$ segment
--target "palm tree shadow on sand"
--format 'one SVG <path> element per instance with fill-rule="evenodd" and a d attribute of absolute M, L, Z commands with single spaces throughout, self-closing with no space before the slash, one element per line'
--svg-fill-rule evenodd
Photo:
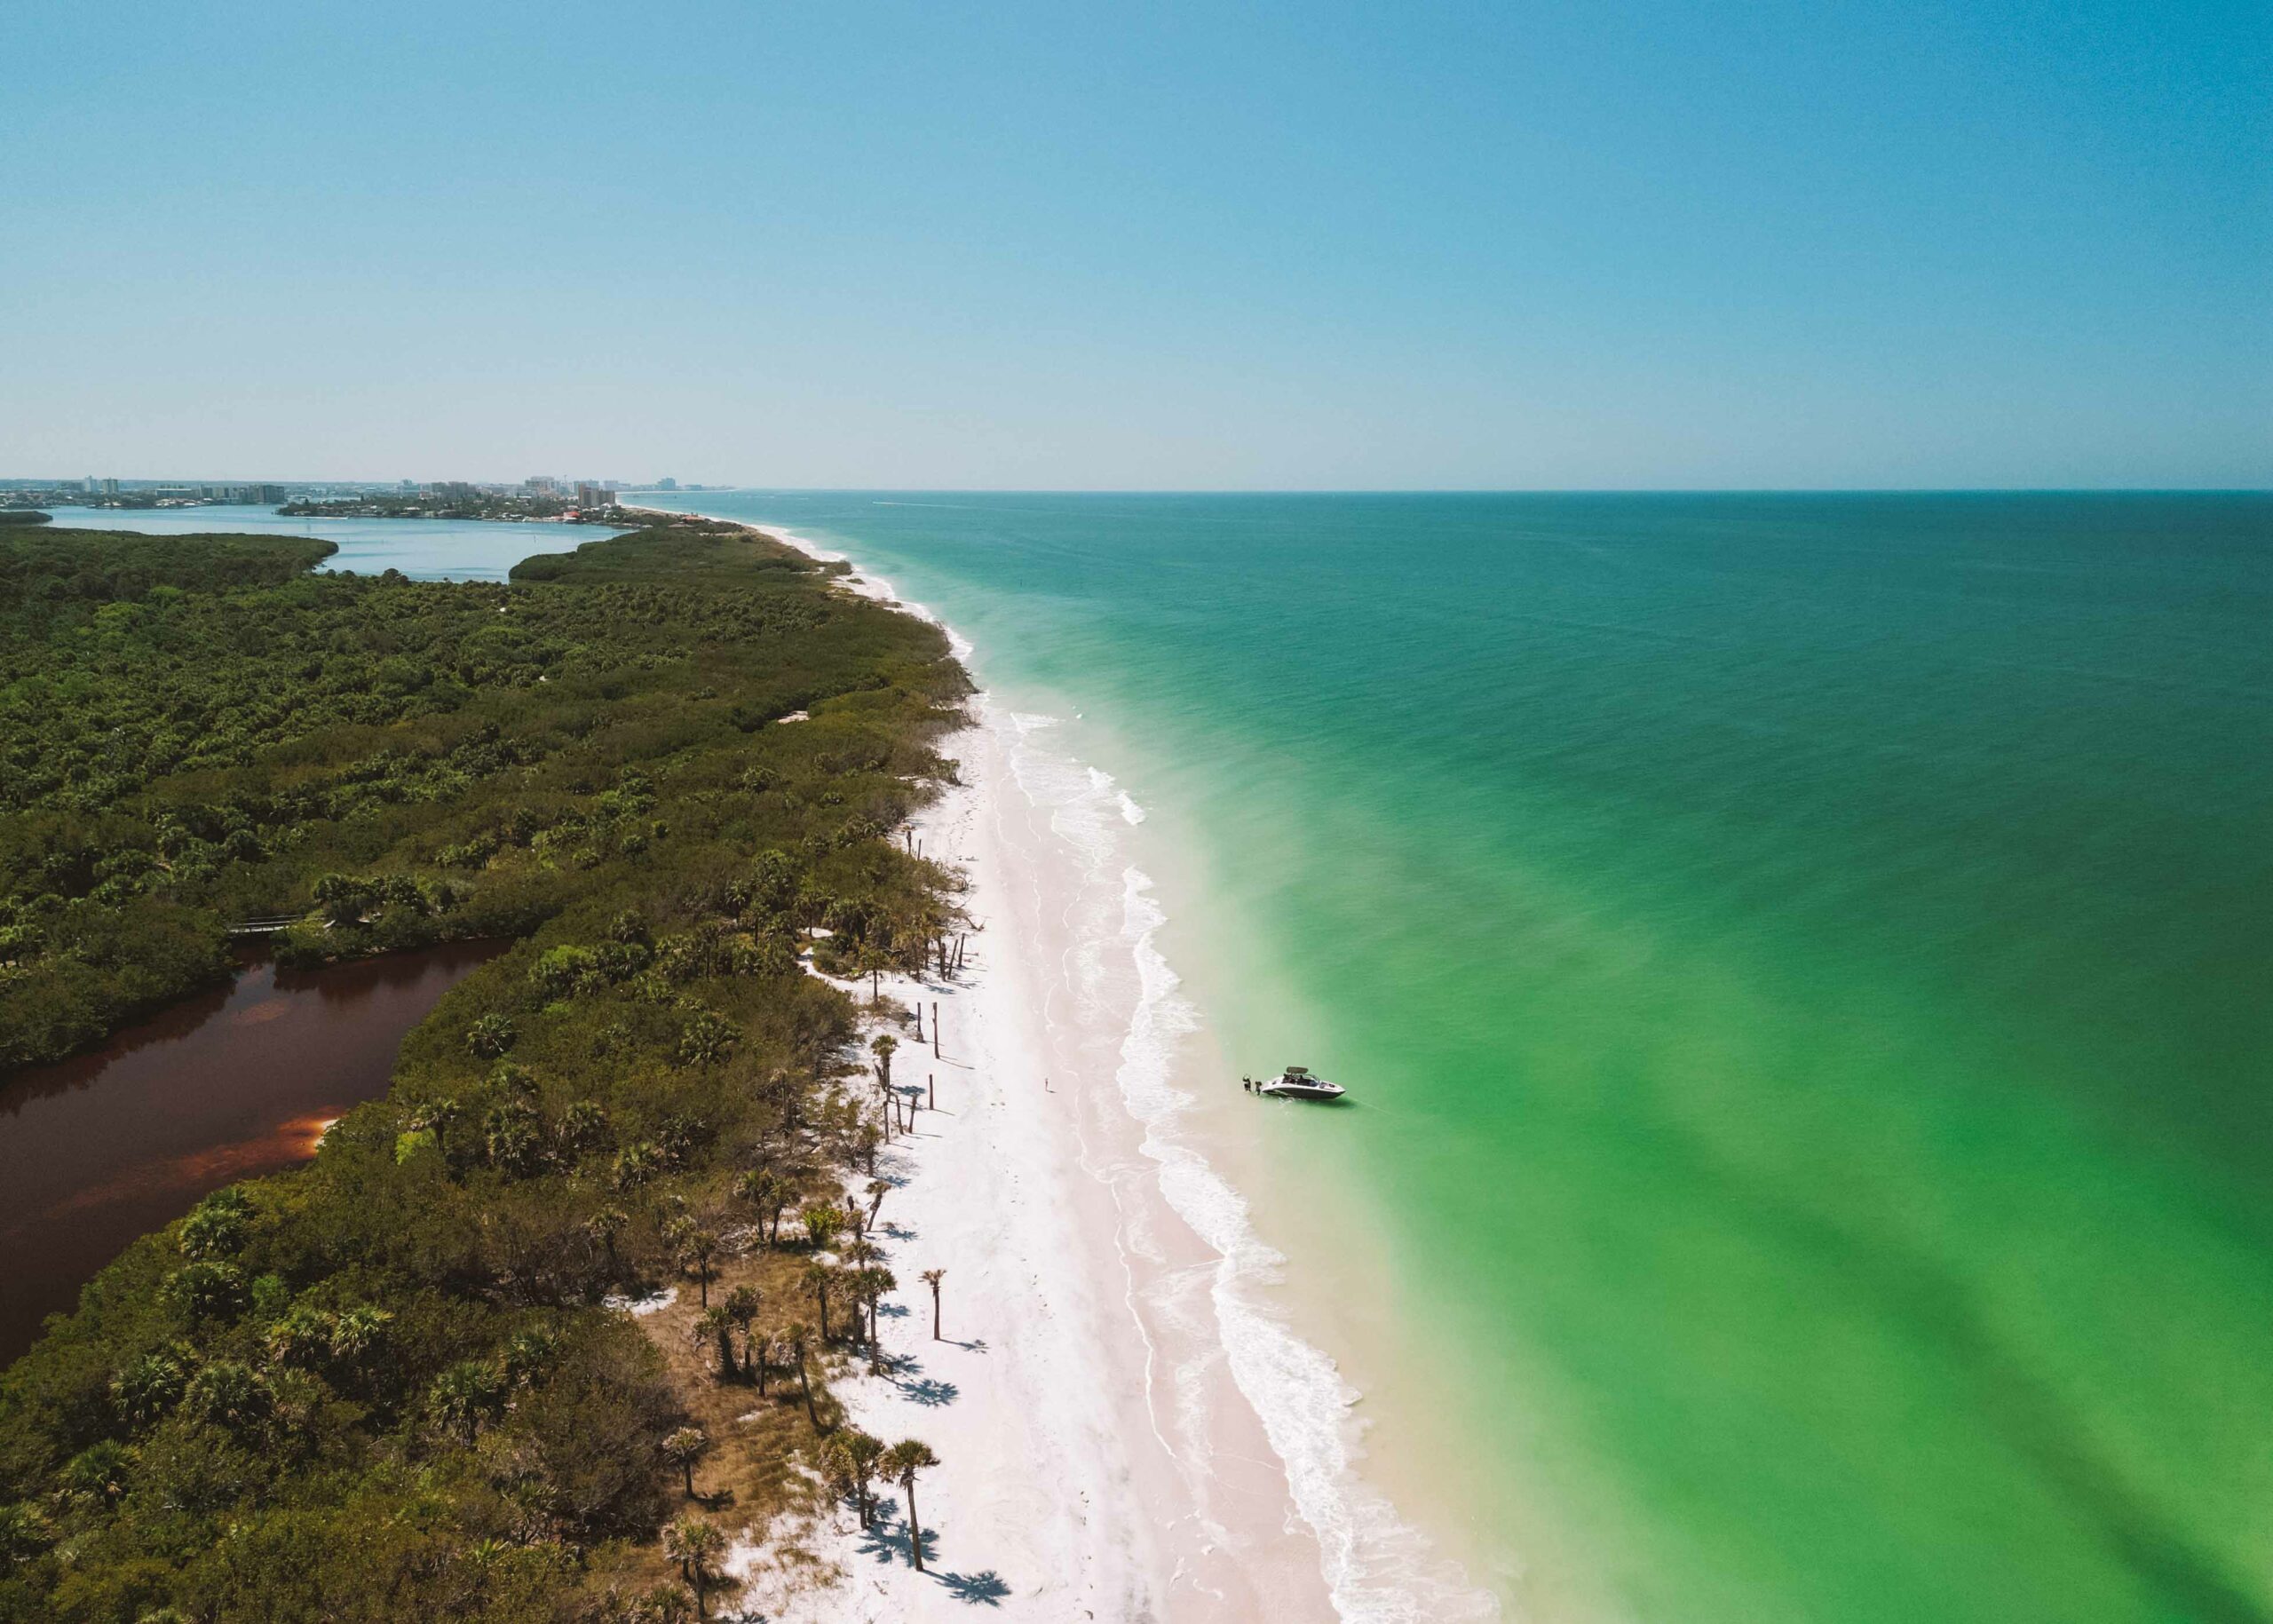
<path fill-rule="evenodd" d="M 943 1407 L 956 1401 L 960 1395 L 959 1386 L 954 1382 L 926 1377 L 894 1382 L 900 1394 L 911 1402 L 924 1407 Z"/>
<path fill-rule="evenodd" d="M 926 1528 L 923 1535 L 923 1552 L 926 1565 L 923 1576 L 939 1584 L 954 1599 L 970 1605 L 998 1606 L 1013 1594 L 1012 1588 L 992 1568 L 971 1573 L 937 1570 L 932 1565 L 938 1557 L 937 1531 Z M 879 1502 L 875 1510 L 873 1525 L 861 1532 L 857 1547 L 859 1554 L 883 1566 L 902 1566 L 909 1563 L 906 1525 L 896 1509 Z"/>
<path fill-rule="evenodd" d="M 968 1604 L 997 1606 L 1012 1594 L 1011 1588 L 994 1569 L 973 1574 L 942 1573 L 932 1575 L 955 1599 Z"/>

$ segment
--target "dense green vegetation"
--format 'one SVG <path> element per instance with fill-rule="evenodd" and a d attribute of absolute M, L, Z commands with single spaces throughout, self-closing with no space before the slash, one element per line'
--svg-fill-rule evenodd
<path fill-rule="evenodd" d="M 600 741 L 651 731 L 661 753 L 716 730 L 738 734 L 828 693 L 877 681 L 878 663 L 917 654 L 824 600 L 803 559 L 711 536 L 707 550 L 734 549 L 733 590 L 709 578 L 728 558 L 656 566 L 654 535 L 669 535 L 675 559 L 703 532 L 683 527 L 626 540 L 574 592 L 307 574 L 331 544 L 293 538 L 188 538 L 38 532 L 0 541 L 0 1071 L 79 1049 L 133 1015 L 226 974 L 224 928 L 229 921 L 310 913 L 284 951 L 302 958 L 524 931 L 582 888 L 578 874 L 653 839 L 645 788 L 608 777 L 630 754 Z M 835 791 L 853 816 L 889 820 L 899 791 L 873 772 Z M 530 581 L 560 577 L 572 565 L 558 558 L 525 565 Z"/>
<path fill-rule="evenodd" d="M 117 1260 L 0 1380 L 0 1620 L 618 1619 L 672 1616 L 679 1576 L 703 1590 L 718 1536 L 679 1512 L 704 1452 L 750 1516 L 794 1489 L 792 1450 L 827 1470 L 830 1362 L 875 1328 L 833 1304 L 868 1303 L 889 1279 L 846 1228 L 842 1184 L 873 1162 L 878 1089 L 845 1090 L 854 1004 L 797 963 L 806 947 L 844 972 L 924 961 L 954 918 L 946 877 L 887 837 L 944 770 L 930 742 L 954 720 L 966 685 L 935 629 L 828 589 L 826 571 L 744 532 L 682 524 L 528 562 L 508 587 L 307 574 L 322 545 L 286 540 L 38 535 L 0 541 L 0 730 L 10 753 L 0 842 L 9 961 L 0 994 L 0 1040 L 17 1058 L 83 1042 L 137 1007 L 222 971 L 220 922 L 265 911 L 305 915 L 283 950 L 305 958 L 476 934 L 515 939 L 407 1039 L 392 1094 L 344 1118 L 306 1168 L 222 1192 Z M 677 1279 L 699 1296 L 703 1341 L 648 1334 L 600 1299 Z M 731 1438 L 688 1433 L 714 1389 L 757 1420 Z"/>
<path fill-rule="evenodd" d="M 0 526 L 37 526 L 50 523 L 52 516 L 48 513 L 36 509 L 12 508 L 0 508 Z"/>

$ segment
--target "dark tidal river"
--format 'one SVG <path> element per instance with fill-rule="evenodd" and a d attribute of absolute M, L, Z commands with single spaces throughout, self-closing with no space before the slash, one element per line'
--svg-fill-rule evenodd
<path fill-rule="evenodd" d="M 249 963 L 233 985 L 198 996 L 121 1032 L 99 1050 L 0 1081 L 0 1365 L 28 1348 L 47 1315 L 72 1308 L 81 1287 L 134 1239 L 178 1217 L 206 1192 L 239 1179 L 276 1171 L 312 1157 L 327 1125 L 352 1106 L 385 1093 L 401 1038 L 467 973 L 500 950 L 496 943 L 463 943 L 306 971 L 281 970 L 265 961 Z"/>

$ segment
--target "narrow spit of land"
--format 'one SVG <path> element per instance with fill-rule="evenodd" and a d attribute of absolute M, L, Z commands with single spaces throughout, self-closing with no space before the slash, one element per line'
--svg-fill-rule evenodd
<path fill-rule="evenodd" d="M 462 938 L 509 941 L 408 1036 L 389 1097 L 348 1113 L 303 1169 L 227 1188 L 127 1249 L 0 1381 L 0 1620 L 662 1619 L 719 1605 L 726 1549 L 854 1486 L 830 1382 L 875 1340 L 882 1268 L 859 1236 L 866 1170 L 888 1126 L 855 1053 L 854 980 L 931 967 L 959 923 L 953 880 L 894 836 L 946 769 L 933 742 L 958 724 L 968 684 L 935 627 L 835 590 L 830 569 L 737 527 L 681 521 L 525 562 L 507 587 L 310 574 L 327 544 L 268 538 L 33 535 L 0 543 L 11 801 L 0 809 L 0 1050 L 12 1062 L 85 1046 L 129 1016 L 226 974 L 219 949 L 231 919 L 293 914 L 278 952 L 302 963 Z M 696 1341 L 607 1304 L 687 1303 Z"/>

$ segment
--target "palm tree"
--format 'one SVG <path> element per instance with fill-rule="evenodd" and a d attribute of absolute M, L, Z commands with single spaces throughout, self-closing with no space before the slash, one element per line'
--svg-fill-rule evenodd
<path fill-rule="evenodd" d="M 711 1231 L 698 1228 L 689 1230 L 679 1243 L 678 1252 L 683 1267 L 691 1266 L 699 1273 L 701 1306 L 708 1308 L 708 1288 L 711 1277 L 711 1264 L 719 1248 L 718 1237 Z"/>
<path fill-rule="evenodd" d="M 820 1430 L 817 1412 L 812 1391 L 807 1362 L 807 1351 L 812 1329 L 801 1321 L 794 1321 L 783 1329 L 782 1335 L 791 1346 L 800 1382 L 801 1390 L 810 1422 L 817 1433 Z"/>
<path fill-rule="evenodd" d="M 677 1563 L 694 1590 L 697 1620 L 706 1617 L 706 1588 L 717 1558 L 724 1554 L 727 1541 L 722 1531 L 706 1519 L 690 1516 L 677 1518 L 664 1527 L 662 1538 L 665 1555 Z"/>
<path fill-rule="evenodd" d="M 710 1340 L 715 1343 L 718 1359 L 717 1379 L 722 1382 L 731 1380 L 737 1372 L 733 1342 L 733 1321 L 724 1307 L 705 1309 L 693 1323 L 693 1334 L 697 1340 Z"/>
<path fill-rule="evenodd" d="M 818 1301 L 820 1339 L 824 1344 L 829 1340 L 828 1323 L 828 1292 L 836 1271 L 827 1264 L 817 1259 L 807 1265 L 801 1277 L 801 1282 L 808 1294 Z"/>
<path fill-rule="evenodd" d="M 728 1295 L 724 1306 L 725 1314 L 741 1335 L 743 1353 L 743 1374 L 747 1376 L 751 1358 L 751 1327 L 759 1311 L 763 1294 L 756 1287 L 745 1284 L 736 1286 Z"/>
<path fill-rule="evenodd" d="M 393 1315 L 366 1303 L 347 1309 L 338 1315 L 331 1326 L 329 1350 L 331 1359 L 348 1370 L 359 1372 L 374 1353 L 381 1337 Z"/>
<path fill-rule="evenodd" d="M 862 1529 L 873 1527 L 873 1481 L 885 1448 L 881 1440 L 859 1429 L 848 1426 L 831 1435 L 824 1449 L 826 1457 L 854 1490 Z"/>
<path fill-rule="evenodd" d="M 856 974 L 869 974 L 872 983 L 872 1004 L 880 1002 L 880 976 L 882 969 L 891 967 L 893 962 L 890 954 L 877 944 L 863 943 L 858 950 L 856 957 Z"/>
<path fill-rule="evenodd" d="M 878 1467 L 884 1477 L 900 1484 L 906 1492 L 908 1509 L 911 1562 L 917 1572 L 923 1572 L 922 1530 L 918 1517 L 915 1491 L 917 1473 L 940 1464 L 938 1457 L 928 1446 L 911 1438 L 894 1445 L 883 1455 Z"/>
<path fill-rule="evenodd" d="M 888 1090 L 891 1086 L 891 1059 L 899 1046 L 898 1040 L 888 1032 L 875 1036 L 870 1046 L 876 1058 L 876 1068 L 880 1087 Z"/>
<path fill-rule="evenodd" d="M 840 1435 L 845 1438 L 843 1455 L 851 1470 L 859 1502 L 863 1529 L 872 1527 L 876 1507 L 873 1482 L 880 1469 L 886 1447 L 881 1439 L 858 1428 L 847 1428 Z"/>
<path fill-rule="evenodd" d="M 923 1271 L 921 1278 L 931 1289 L 934 1305 L 933 1340 L 942 1340 L 940 1327 L 940 1287 L 946 1271 L 942 1268 L 934 1268 Z"/>
<path fill-rule="evenodd" d="M 770 1170 L 756 1169 L 744 1174 L 737 1184 L 737 1192 L 755 1208 L 758 1216 L 760 1232 L 764 1233 L 767 1218 L 771 1216 L 777 1230 L 779 1211 L 785 1196 L 780 1177 Z"/>
<path fill-rule="evenodd" d="M 501 1396 L 501 1382 L 495 1372 L 485 1364 L 468 1360 L 453 1365 L 438 1376 L 431 1390 L 431 1404 L 438 1422 L 471 1446 L 482 1420 L 495 1408 Z"/>
<path fill-rule="evenodd" d="M 479 1058 L 494 1059 L 503 1056 L 513 1046 L 518 1035 L 514 1024 L 508 1016 L 494 1012 L 479 1017 L 464 1035 L 468 1050 Z"/>
<path fill-rule="evenodd" d="M 270 1359 L 278 1363 L 313 1368 L 329 1350 L 337 1325 L 337 1318 L 304 1301 L 297 1303 L 267 1327 L 264 1341 Z"/>
<path fill-rule="evenodd" d="M 859 1269 L 854 1280 L 855 1292 L 867 1308 L 867 1337 L 870 1351 L 870 1374 L 883 1374 L 881 1345 L 877 1325 L 877 1307 L 882 1296 L 897 1288 L 896 1279 L 888 1269 L 879 1266 Z"/>
<path fill-rule="evenodd" d="M 871 1374 L 879 1374 L 874 1354 L 874 1339 L 870 1333 L 870 1309 L 874 1301 L 874 1271 L 866 1267 L 849 1270 L 843 1282 L 844 1292 L 851 1299 L 855 1335 L 871 1343 Z"/>
<path fill-rule="evenodd" d="M 556 1364 L 561 1353 L 559 1333 L 550 1327 L 542 1325 L 518 1332 L 511 1338 L 502 1361 L 504 1376 L 509 1385 L 519 1389 L 533 1385 Z"/>
<path fill-rule="evenodd" d="M 686 1494 L 692 1500 L 696 1493 L 692 1476 L 693 1464 L 708 1452 L 709 1446 L 707 1436 L 699 1427 L 685 1426 L 671 1432 L 663 1439 L 661 1447 L 665 1456 L 682 1469 Z"/>
<path fill-rule="evenodd" d="M 630 1215 L 620 1208 L 605 1208 L 585 1221 L 583 1227 L 587 1239 L 602 1247 L 607 1259 L 609 1275 L 613 1279 L 620 1272 L 615 1248 L 617 1238 L 630 1224 Z"/>
<path fill-rule="evenodd" d="M 866 1186 L 866 1192 L 872 1200 L 866 1221 L 867 1227 L 875 1227 L 880 1210 L 882 1201 L 890 1192 L 892 1186 L 882 1179 L 871 1179 Z"/>
<path fill-rule="evenodd" d="M 134 1454 L 118 1440 L 107 1438 L 99 1440 L 67 1463 L 60 1475 L 62 1482 L 75 1494 L 87 1501 L 99 1501 L 106 1506 L 115 1505 L 127 1491 Z M 4 1558 L 4 1549 L 0 1549 L 0 1558 Z"/>

